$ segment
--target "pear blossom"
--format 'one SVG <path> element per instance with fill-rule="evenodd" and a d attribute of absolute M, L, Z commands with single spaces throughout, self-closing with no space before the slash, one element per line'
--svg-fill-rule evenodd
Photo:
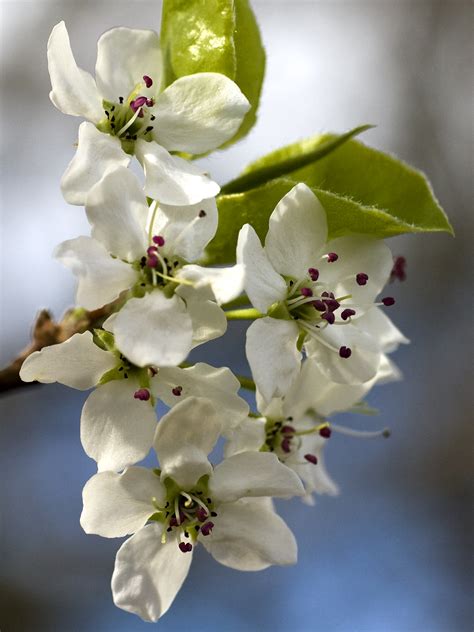
<path fill-rule="evenodd" d="M 170 408 L 192 396 L 210 397 L 218 404 L 225 415 L 224 434 L 229 435 L 248 415 L 248 405 L 237 393 L 241 385 L 228 368 L 216 368 L 201 362 L 189 368 L 148 366 L 142 367 L 133 365 L 116 347 L 113 335 L 104 331 L 96 330 L 94 337 L 91 332 L 78 333 L 62 343 L 49 346 L 28 356 L 20 369 L 20 377 L 24 382 L 38 381 L 44 383 L 58 382 L 79 390 L 95 389 L 88 397 L 82 409 L 80 432 L 81 440 L 86 454 L 97 461 L 98 471 L 109 470 L 118 471 L 143 459 L 152 447 L 157 421 L 155 406 L 158 397 Z"/>
<path fill-rule="evenodd" d="M 91 237 L 81 236 L 64 242 L 57 247 L 55 256 L 78 277 L 77 303 L 88 309 L 96 309 L 117 299 L 127 291 L 130 297 L 118 312 L 111 315 L 104 324 L 104 328 L 114 333 L 117 345 L 132 363 L 139 365 L 176 366 L 185 359 L 192 348 L 222 335 L 226 331 L 227 323 L 224 312 L 214 301 L 228 302 L 242 291 L 243 267 L 237 266 L 213 270 L 192 266 L 190 273 L 200 270 L 195 281 L 185 278 L 186 263 L 202 256 L 204 248 L 214 235 L 217 227 L 217 209 L 214 197 L 191 206 L 180 207 L 154 203 L 149 208 L 144 193 L 137 179 L 130 170 L 120 167 L 108 174 L 92 188 L 87 198 L 86 212 L 91 228 Z"/>
<path fill-rule="evenodd" d="M 284 565 L 296 563 L 297 547 L 293 535 L 282 519 L 274 511 L 270 497 L 286 497 L 303 494 L 303 488 L 296 474 L 270 453 L 244 452 L 223 460 L 214 468 L 207 458 L 222 431 L 222 413 L 210 399 L 190 397 L 167 413 L 158 426 L 154 443 L 161 470 L 131 467 L 121 474 L 101 472 L 91 478 L 83 490 L 84 508 L 81 517 L 81 524 L 85 531 L 109 538 L 135 534 L 122 544 L 117 554 L 112 580 L 113 599 L 118 607 L 138 615 L 146 621 L 157 621 L 169 608 L 187 575 L 195 546 L 201 543 L 218 562 L 238 570 L 257 571 L 274 564 Z"/>
<path fill-rule="evenodd" d="M 83 205 L 89 190 L 105 174 L 119 166 L 127 166 L 135 154 L 145 171 L 145 188 L 147 195 L 165 204 L 178 205 L 194 204 L 215 196 L 220 188 L 201 169 L 170 152 L 174 151 L 201 154 L 220 146 L 237 132 L 250 105 L 236 84 L 222 74 L 205 72 L 181 77 L 162 91 L 163 72 L 159 38 L 155 31 L 124 28 L 114 28 L 103 34 L 98 41 L 96 78 L 77 66 L 64 22 L 60 22 L 53 29 L 48 42 L 48 66 L 52 88 L 50 95 L 51 101 L 62 113 L 87 119 L 80 126 L 77 152 L 63 176 L 61 186 L 65 198 L 70 204 Z"/>
<path fill-rule="evenodd" d="M 328 379 L 325 373 L 320 370 L 318 363 L 311 359 L 305 361 L 297 378 L 292 384 L 285 397 L 273 398 L 268 404 L 257 390 L 257 407 L 262 417 L 243 419 L 230 436 L 225 447 L 225 455 L 230 456 L 246 451 L 268 451 L 277 455 L 280 461 L 295 471 L 301 479 L 305 488 L 304 503 L 313 504 L 313 493 L 335 495 L 339 494 L 339 489 L 326 470 L 322 452 L 333 430 L 366 437 L 375 437 L 383 435 L 385 431 L 365 432 L 353 431 L 330 423 L 329 417 L 338 412 L 350 411 L 372 388 L 376 384 L 400 379 L 400 372 L 390 359 L 384 354 L 377 375 L 371 380 L 359 385 L 338 384 Z"/>
<path fill-rule="evenodd" d="M 392 257 L 389 249 L 382 241 L 363 235 L 341 237 L 328 242 L 326 213 L 314 193 L 304 184 L 298 184 L 280 201 L 270 217 L 268 233 L 263 248 L 254 229 L 248 224 L 241 229 L 238 240 L 237 261 L 244 266 L 244 286 L 250 301 L 265 317 L 255 321 L 248 329 L 246 347 L 247 357 L 256 383 L 265 401 L 284 395 L 300 371 L 302 352 L 317 361 L 321 370 L 332 380 L 339 383 L 360 384 L 371 380 L 376 374 L 382 360 L 383 350 L 382 338 L 386 328 L 393 332 L 394 327 L 386 317 L 375 317 L 379 327 L 375 331 L 363 325 L 363 319 L 379 305 L 391 305 L 391 296 L 375 304 L 375 299 L 389 278 L 392 267 Z M 404 337 L 396 329 L 399 342 Z"/>

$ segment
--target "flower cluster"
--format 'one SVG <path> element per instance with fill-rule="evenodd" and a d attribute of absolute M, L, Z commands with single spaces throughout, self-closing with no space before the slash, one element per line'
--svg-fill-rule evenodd
<path fill-rule="evenodd" d="M 272 499 L 299 496 L 311 505 L 315 494 L 337 494 L 339 489 L 324 467 L 322 450 L 333 432 L 359 433 L 332 422 L 334 413 L 361 409 L 361 400 L 375 384 L 399 378 L 399 371 L 387 355 L 407 341 L 383 311 L 395 301 L 381 292 L 391 275 L 401 279 L 405 270 L 399 262 L 394 272 L 391 253 L 384 242 L 359 234 L 328 241 L 327 214 L 315 194 L 304 184 L 297 184 L 278 204 L 270 218 L 264 246 L 250 224 L 241 227 L 234 266 L 213 269 L 199 264 L 218 227 L 217 183 L 178 153 L 196 155 L 219 147 L 236 133 L 250 105 L 236 84 L 222 74 L 205 72 L 182 77 L 164 89 L 158 36 L 152 31 L 115 28 L 99 39 L 95 79 L 76 65 L 64 22 L 54 28 L 47 47 L 53 104 L 62 112 L 87 119 L 80 125 L 77 151 L 61 181 L 65 200 L 84 207 L 91 233 L 59 244 L 55 256 L 77 276 L 77 305 L 90 310 L 105 308 L 107 315 L 100 326 L 30 355 L 20 369 L 23 381 L 58 382 L 82 390 L 93 389 L 82 408 L 80 436 L 85 452 L 97 462 L 98 472 L 84 486 L 81 524 L 85 531 L 109 538 L 129 536 L 117 553 L 111 588 L 117 606 L 154 622 L 168 610 L 187 575 L 195 547 L 200 544 L 221 564 L 247 572 L 296 562 L 297 548 L 293 533 L 276 512 Z M 253 379 L 236 378 L 229 368 L 185 363 L 192 349 L 224 334 L 229 318 L 253 319 L 247 332 L 246 351 Z M 255 384 L 257 413 L 238 395 L 241 384 Z M 157 454 L 156 469 L 137 466 L 152 450 Z M 134 155 L 143 169 L 143 183 L 128 167 Z M 156 410 L 158 399 L 170 410 L 158 421 Z M 229 309 L 237 297 L 248 309 Z M 362 437 L 385 435 L 386 431 L 360 433 Z"/>

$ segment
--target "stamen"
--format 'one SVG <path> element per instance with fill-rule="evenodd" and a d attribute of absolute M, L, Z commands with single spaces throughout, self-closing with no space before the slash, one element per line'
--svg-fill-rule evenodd
<path fill-rule="evenodd" d="M 150 255 L 152 256 L 149 256 L 146 262 L 147 267 L 152 268 L 156 268 L 157 265 L 159 260 L 158 259 L 155 255 Z"/>
<path fill-rule="evenodd" d="M 134 394 L 134 398 L 143 401 L 148 401 L 150 398 L 150 393 L 148 389 L 142 388 L 137 390 Z"/>
<path fill-rule="evenodd" d="M 312 281 L 315 282 L 317 281 L 319 277 L 319 273 L 318 269 L 314 268 L 309 268 L 308 271 L 308 273 Z"/>
<path fill-rule="evenodd" d="M 305 454 L 304 457 L 307 461 L 315 465 L 318 463 L 318 460 L 316 456 L 312 454 Z"/>
<path fill-rule="evenodd" d="M 141 109 L 141 108 L 137 110 L 132 118 L 118 131 L 116 135 L 120 137 L 126 130 L 130 128 L 139 116 L 142 110 Z M 113 126 L 113 124 L 110 125 Z"/>
<path fill-rule="evenodd" d="M 296 431 L 294 427 L 289 425 L 285 425 L 281 428 L 280 432 L 283 434 L 294 434 Z"/>
<path fill-rule="evenodd" d="M 341 316 L 342 320 L 346 321 L 347 319 L 356 314 L 356 311 L 352 309 L 348 308 L 347 308 L 342 311 Z"/>
<path fill-rule="evenodd" d="M 177 386 L 172 389 L 172 394 L 178 397 L 179 396 L 182 394 L 182 386 Z"/>
<path fill-rule="evenodd" d="M 327 254 L 327 261 L 328 263 L 332 263 L 338 260 L 339 256 L 335 252 L 331 252 Z"/>
<path fill-rule="evenodd" d="M 377 438 L 381 437 L 386 438 L 390 437 L 391 433 L 389 428 L 385 428 L 381 430 L 375 431 L 361 431 L 350 428 L 332 423 L 331 426 L 334 431 L 340 434 L 356 438 L 367 439 Z"/>
<path fill-rule="evenodd" d="M 187 542 L 180 542 L 179 545 L 178 544 L 180 550 L 184 553 L 186 553 L 192 551 L 193 547 L 191 543 Z"/>
<path fill-rule="evenodd" d="M 350 357 L 352 353 L 352 352 L 351 348 L 345 346 L 341 346 L 339 350 L 339 356 L 342 358 L 346 359 Z"/>
<path fill-rule="evenodd" d="M 199 211 L 199 215 L 197 215 L 201 218 L 202 218 L 206 217 L 207 213 L 203 209 Z"/>
<path fill-rule="evenodd" d="M 392 297 L 386 297 L 382 299 L 382 302 L 384 306 L 391 306 L 395 304 L 395 299 Z"/>
<path fill-rule="evenodd" d="M 311 288 L 306 287 L 302 287 L 300 290 L 301 294 L 305 297 L 311 297 L 313 296 L 313 292 L 311 289 Z"/>
<path fill-rule="evenodd" d="M 147 88 L 150 88 L 153 84 L 153 80 L 148 75 L 144 75 L 143 78 L 143 80 Z"/>
<path fill-rule="evenodd" d="M 149 255 L 154 255 L 157 251 L 157 247 L 155 246 L 150 246 L 149 248 L 148 246 L 147 253 Z"/>
<path fill-rule="evenodd" d="M 323 300 L 317 299 L 312 303 L 316 310 L 323 312 L 326 311 L 326 305 Z"/>
<path fill-rule="evenodd" d="M 281 443 L 281 448 L 285 453 L 289 453 L 291 450 L 291 439 L 285 437 Z"/>
<path fill-rule="evenodd" d="M 163 236 L 157 235 L 158 236 L 153 236 L 152 240 L 157 246 L 161 247 L 165 245 L 165 240 Z"/>
<path fill-rule="evenodd" d="M 208 509 L 204 507 L 199 506 L 196 511 L 196 516 L 200 522 L 203 522 L 209 517 L 210 513 Z"/>
<path fill-rule="evenodd" d="M 323 426 L 319 431 L 319 435 L 324 438 L 328 440 L 331 436 L 332 432 L 330 427 L 328 426 Z"/>
<path fill-rule="evenodd" d="M 331 312 L 337 310 L 340 306 L 340 305 L 339 301 L 333 298 L 328 298 L 330 299 L 324 299 L 324 303 L 325 303 L 327 307 Z"/>
<path fill-rule="evenodd" d="M 369 277 L 368 276 L 366 273 L 358 273 L 356 276 L 356 281 L 359 286 L 365 286 L 367 283 Z"/>
<path fill-rule="evenodd" d="M 138 96 L 138 97 L 130 102 L 130 107 L 134 113 L 145 105 L 146 105 L 147 99 L 147 97 L 143 96 Z M 143 117 L 143 113 L 141 113 L 142 115 Z"/>
<path fill-rule="evenodd" d="M 155 103 L 153 98 L 148 98 L 146 101 L 146 106 L 149 107 L 153 107 Z"/>
<path fill-rule="evenodd" d="M 334 324 L 335 320 L 335 316 L 333 312 L 331 311 L 330 311 L 323 313 L 321 316 L 321 318 L 327 321 L 330 325 Z"/>
<path fill-rule="evenodd" d="M 206 536 L 210 534 L 214 526 L 214 522 L 210 521 L 201 526 L 201 532 L 203 536 Z"/>

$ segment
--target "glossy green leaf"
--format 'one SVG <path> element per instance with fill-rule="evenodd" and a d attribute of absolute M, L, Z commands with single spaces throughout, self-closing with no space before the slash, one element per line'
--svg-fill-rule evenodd
<path fill-rule="evenodd" d="M 220 72 L 235 81 L 249 100 L 251 107 L 235 137 L 225 144 L 231 144 L 246 134 L 255 122 L 265 67 L 265 56 L 258 27 L 248 0 L 163 0 L 161 37 L 164 71 L 164 87 L 170 84 L 179 77 L 200 72 Z"/>
<path fill-rule="evenodd" d="M 223 186 L 221 190 L 224 194 L 245 192 L 278 177 L 285 176 L 294 171 L 321 159 L 355 136 L 371 128 L 371 125 L 362 125 L 341 135 L 320 134 L 276 150 L 268 154 L 247 166 L 239 177 Z"/>

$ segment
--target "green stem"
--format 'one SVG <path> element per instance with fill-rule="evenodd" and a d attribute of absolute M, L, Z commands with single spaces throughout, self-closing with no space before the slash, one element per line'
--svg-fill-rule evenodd
<path fill-rule="evenodd" d="M 331 138 L 314 149 L 306 153 L 302 153 L 263 167 L 257 168 L 248 173 L 246 173 L 229 182 L 221 188 L 221 194 L 232 194 L 244 192 L 261 185 L 271 180 L 288 174 L 320 159 L 324 157 L 355 136 L 373 127 L 372 125 L 364 125 L 353 129 L 346 133 Z"/>
<path fill-rule="evenodd" d="M 244 294 L 240 296 L 227 303 L 222 306 L 225 310 L 226 309 L 237 307 L 246 306 L 250 304 L 250 300 L 246 294 Z"/>
<path fill-rule="evenodd" d="M 230 310 L 225 312 L 227 320 L 254 320 L 260 318 L 262 318 L 266 315 L 261 313 L 257 310 L 253 308 L 247 308 L 249 309 L 244 309 Z"/>
<path fill-rule="evenodd" d="M 256 391 L 256 387 L 255 383 L 252 378 L 246 377 L 247 376 L 236 375 L 236 377 L 240 383 L 241 387 L 242 388 L 251 391 L 255 392 Z"/>

